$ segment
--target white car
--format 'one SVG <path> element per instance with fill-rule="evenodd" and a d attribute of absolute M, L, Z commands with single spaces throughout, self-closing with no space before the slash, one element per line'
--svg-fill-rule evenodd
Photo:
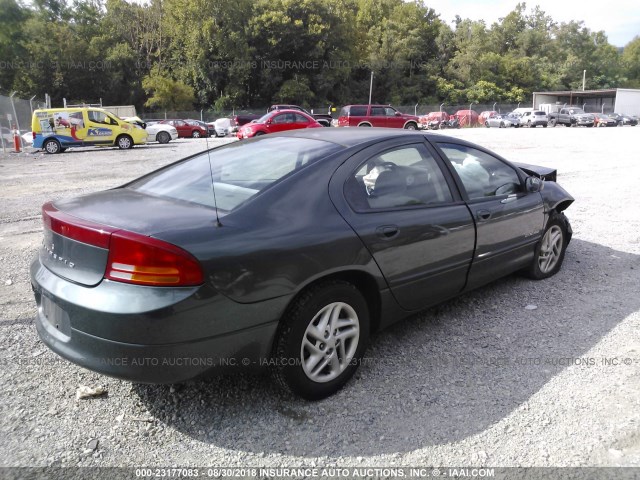
<path fill-rule="evenodd" d="M 208 125 L 212 125 L 215 129 L 215 133 L 216 137 L 223 137 L 227 135 L 232 132 L 232 120 L 228 118 L 220 118 L 208 124 Z"/>
<path fill-rule="evenodd" d="M 33 142 L 33 136 L 32 132 L 26 132 L 21 135 L 23 146 L 28 146 L 32 144 Z"/>
<path fill-rule="evenodd" d="M 123 119 L 124 120 L 130 123 L 136 124 L 141 127 L 144 128 L 147 133 L 147 143 L 156 141 L 162 144 L 166 144 L 170 141 L 178 138 L 178 133 L 175 127 L 171 125 L 160 123 L 145 124 L 139 117 L 128 117 Z"/>
<path fill-rule="evenodd" d="M 520 125 L 528 127 L 536 127 L 540 125 L 546 128 L 548 124 L 548 119 L 547 114 L 543 111 L 531 111 L 527 112 L 524 112 L 520 118 Z"/>

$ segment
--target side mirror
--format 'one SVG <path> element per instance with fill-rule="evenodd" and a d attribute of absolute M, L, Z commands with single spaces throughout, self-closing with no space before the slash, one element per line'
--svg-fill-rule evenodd
<path fill-rule="evenodd" d="M 399 117 L 400 115 L 401 117 L 401 113 L 396 111 L 395 114 L 395 116 Z"/>
<path fill-rule="evenodd" d="M 544 182 L 541 178 L 535 177 L 530 176 L 526 178 L 525 185 L 526 191 L 529 193 L 535 193 L 540 192 L 543 188 Z"/>

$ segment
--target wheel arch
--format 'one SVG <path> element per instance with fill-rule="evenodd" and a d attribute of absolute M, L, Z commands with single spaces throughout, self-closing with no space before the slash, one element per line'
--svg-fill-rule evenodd
<path fill-rule="evenodd" d="M 378 283 L 372 274 L 361 270 L 350 269 L 326 274 L 311 280 L 296 292 L 289 301 L 284 311 L 288 311 L 291 306 L 296 302 L 298 298 L 311 288 L 323 283 L 332 281 L 341 280 L 351 284 L 361 293 L 366 303 L 369 310 L 370 332 L 377 332 L 380 328 L 381 322 L 382 300 Z"/>
<path fill-rule="evenodd" d="M 365 126 L 369 127 L 372 127 L 372 124 L 370 122 L 364 121 L 362 122 L 361 122 L 356 126 L 361 127 Z"/>

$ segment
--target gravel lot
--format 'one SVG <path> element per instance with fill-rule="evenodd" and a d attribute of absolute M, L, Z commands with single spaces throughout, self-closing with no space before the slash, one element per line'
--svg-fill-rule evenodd
<path fill-rule="evenodd" d="M 557 167 L 560 182 L 577 200 L 566 212 L 575 231 L 561 273 L 550 279 L 536 283 L 515 275 L 415 316 L 375 336 L 367 354 L 369 360 L 345 389 L 325 401 L 309 403 L 282 395 L 268 377 L 226 377 L 174 387 L 133 384 L 98 375 L 62 360 L 39 342 L 33 322 L 36 311 L 28 276 L 28 266 L 41 240 L 40 205 L 48 200 L 114 187 L 158 167 L 205 148 L 205 140 L 181 140 L 165 145 L 151 145 L 124 152 L 113 149 L 76 149 L 60 155 L 26 154 L 0 155 L 0 466 L 197 466 L 481 466 L 640 466 L 640 227 L 638 127 L 598 129 L 556 127 L 544 129 L 478 129 L 449 133 L 480 143 L 513 160 Z M 74 396 L 79 385 L 106 387 L 107 396 L 78 401 Z M 230 141 L 210 139 L 210 145 Z"/>

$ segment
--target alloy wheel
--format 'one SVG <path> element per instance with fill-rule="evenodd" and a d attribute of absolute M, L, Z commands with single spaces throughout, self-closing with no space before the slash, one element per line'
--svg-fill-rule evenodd
<path fill-rule="evenodd" d="M 553 270 L 561 257 L 563 245 L 563 233 L 561 227 L 554 225 L 548 229 L 543 238 L 538 258 L 538 265 L 541 272 L 545 274 Z"/>
<path fill-rule="evenodd" d="M 350 364 L 356 353 L 360 334 L 360 327 L 358 317 L 355 310 L 348 304 L 341 302 L 336 302 L 325 306 L 313 317 L 304 334 L 300 352 L 303 370 L 306 375 L 310 380 L 320 383 L 328 382 L 338 377 Z"/>

